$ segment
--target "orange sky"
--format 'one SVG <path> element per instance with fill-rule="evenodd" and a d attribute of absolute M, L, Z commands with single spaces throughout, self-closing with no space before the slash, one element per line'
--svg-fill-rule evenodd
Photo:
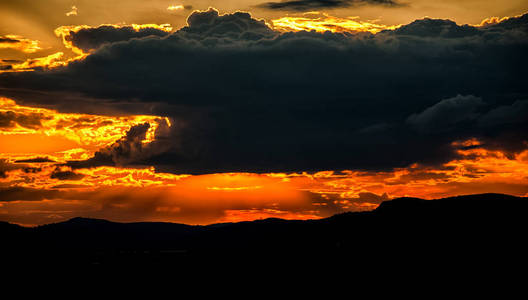
<path fill-rule="evenodd" d="M 503 153 L 480 148 L 478 140 L 452 142 L 453 147 L 475 146 L 470 150 L 458 150 L 462 158 L 448 162 L 438 169 L 416 165 L 392 171 L 330 171 L 262 174 L 244 173 L 230 173 L 193 176 L 182 174 L 158 173 L 153 167 L 141 166 L 136 168 L 106 167 L 73 170 L 60 164 L 70 160 L 81 160 L 91 157 L 97 149 L 111 144 L 124 135 L 131 126 L 145 122 L 152 123 L 151 135 L 163 116 L 139 116 L 117 117 L 61 113 L 51 110 L 20 106 L 11 100 L 4 98 L 0 102 L 0 114 L 12 113 L 14 122 L 0 127 L 0 186 L 6 199 L 0 203 L 0 219 L 26 225 L 34 225 L 64 220 L 76 216 L 97 217 L 120 221 L 167 221 L 197 224 L 275 217 L 301 219 L 325 217 L 338 212 L 374 209 L 381 201 L 394 197 L 409 196 L 429 199 L 470 193 L 497 192 L 523 196 L 528 196 L 528 150 L 513 157 L 507 157 Z M 40 162 L 30 161 L 38 157 Z"/>
<path fill-rule="evenodd" d="M 4 198 L 0 202 L 0 220 L 30 226 L 60 221 L 77 216 L 103 218 L 118 221 L 166 221 L 196 224 L 249 220 L 270 217 L 293 219 L 321 218 L 345 211 L 372 210 L 382 201 L 397 197 L 408 196 L 430 199 L 465 194 L 492 192 L 528 197 L 528 150 L 513 156 L 481 146 L 478 140 L 453 141 L 452 146 L 461 157 L 434 168 L 415 164 L 408 167 L 387 171 L 329 170 L 307 173 L 302 170 L 292 173 L 231 173 L 196 175 L 162 173 L 150 166 L 81 168 L 76 170 L 64 165 L 67 161 L 87 160 L 99 149 L 110 146 L 124 136 L 132 126 L 146 123 L 150 126 L 144 144 L 153 141 L 158 126 L 172 126 L 172 120 L 164 116 L 141 115 L 119 116 L 61 113 L 53 110 L 19 105 L 12 99 L 0 98 L 0 112 L 8 121 L 0 124 L 0 189 Z M 230 1 L 219 4 L 213 1 L 154 1 L 146 7 L 145 1 L 132 1 L 126 6 L 99 1 L 69 1 L 55 0 L 56 5 L 25 7 L 15 1 L 5 1 L 0 7 L 0 57 L 6 60 L 17 60 L 12 69 L 0 72 L 29 72 L 38 67 L 53 68 L 86 58 L 89 54 L 71 44 L 67 38 L 69 32 L 105 24 L 116 27 L 155 28 L 170 32 L 185 25 L 187 15 L 194 9 L 205 9 L 212 4 L 223 13 L 243 9 L 251 10 L 254 17 L 261 18 L 278 31 L 304 30 L 376 33 L 385 29 L 394 29 L 417 18 L 426 16 L 451 18 L 461 24 L 495 23 L 503 17 L 518 15 L 528 9 L 526 1 L 509 1 L 506 6 L 496 1 L 452 1 L 430 2 L 418 0 L 406 11 L 376 7 L 366 7 L 310 12 L 272 12 L 255 7 L 263 1 Z"/>

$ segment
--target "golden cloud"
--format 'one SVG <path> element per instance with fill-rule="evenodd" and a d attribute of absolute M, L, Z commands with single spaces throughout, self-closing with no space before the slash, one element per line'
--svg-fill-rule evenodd
<path fill-rule="evenodd" d="M 303 219 L 324 217 L 337 212 L 352 210 L 369 210 L 375 208 L 381 201 L 396 197 L 409 196 L 429 199 L 465 194 L 488 192 L 499 192 L 528 197 L 528 150 L 511 157 L 498 150 L 488 149 L 476 138 L 451 143 L 460 157 L 440 166 L 433 167 L 416 164 L 388 171 L 329 170 L 312 173 L 307 172 L 258 174 L 250 173 L 227 173 L 195 176 L 157 172 L 153 167 L 139 168 L 105 167 L 73 169 L 60 164 L 70 160 L 86 160 L 99 149 L 106 147 L 123 137 L 132 126 L 150 123 L 145 143 L 152 142 L 161 119 L 170 125 L 170 121 L 162 116 L 110 116 L 60 113 L 54 110 L 19 105 L 11 99 L 0 98 L 0 192 L 4 196 L 0 202 L 0 219 L 28 225 L 41 224 L 80 215 L 105 218 L 120 221 L 168 221 L 200 224 L 224 221 L 239 221 L 270 217 Z M 382 25 L 372 21 L 364 22 L 354 18 L 339 18 L 315 11 L 295 17 L 286 17 L 273 20 L 273 28 L 282 31 L 307 30 L 341 32 L 376 32 L 399 27 Z M 76 56 L 68 61 L 61 52 L 24 62 L 16 70 L 27 70 L 38 67 L 52 68 L 90 55 L 76 47 L 66 38 L 72 33 L 91 26 L 61 26 L 54 32 Z M 133 24 L 129 25 L 106 25 L 115 27 L 130 26 L 136 30 L 151 27 L 168 31 L 172 30 L 169 25 Z M 492 24 L 503 19 L 491 19 L 481 24 Z"/>
<path fill-rule="evenodd" d="M 76 56 L 68 61 L 68 62 L 76 60 L 84 59 L 89 53 L 84 52 L 83 50 L 75 46 L 72 41 L 68 39 L 70 35 L 84 29 L 90 29 L 99 27 L 103 26 L 107 26 L 117 28 L 130 27 L 137 31 L 147 28 L 152 28 L 164 31 L 169 33 L 173 29 L 170 24 L 101 24 L 97 26 L 79 25 L 63 26 L 59 27 L 54 30 L 55 35 L 62 40 L 63 44 L 66 48 L 71 50 Z"/>
<path fill-rule="evenodd" d="M 72 6 L 70 11 L 66 13 L 66 16 L 77 16 L 78 12 L 78 10 L 76 6 Z"/>
<path fill-rule="evenodd" d="M 359 17 L 338 18 L 321 12 L 308 12 L 297 16 L 288 16 L 272 20 L 272 25 L 275 30 L 282 31 L 310 31 L 323 32 L 327 31 L 336 32 L 352 32 L 350 33 L 364 32 L 377 33 L 383 30 L 394 30 L 402 25 L 385 25 L 379 24 L 374 21 L 362 21 L 358 20 Z"/>
<path fill-rule="evenodd" d="M 463 145 L 479 145 L 476 139 L 454 143 L 454 147 L 459 147 L 460 158 L 434 168 L 416 164 L 390 171 L 335 171 L 257 174 L 251 173 L 224 173 L 193 176 L 158 172 L 153 168 L 134 168 L 102 167 L 76 170 L 50 162 L 31 163 L 30 159 L 18 168 L 13 156 L 4 155 L 5 160 L 13 164 L 5 170 L 0 180 L 0 190 L 13 199 L 5 200 L 0 207 L 0 218 L 30 225 L 27 209 L 32 208 L 34 225 L 50 222 L 50 217 L 62 219 L 79 215 L 104 218 L 120 221 L 167 221 L 200 224 L 219 222 L 251 220 L 270 217 L 277 217 L 289 219 L 311 219 L 325 217 L 338 212 L 372 210 L 383 201 L 392 198 L 406 196 L 430 199 L 465 194 L 488 192 L 499 192 L 523 196 L 528 195 L 528 150 L 511 157 L 499 151 L 477 147 L 469 149 Z M 48 161 L 42 158 L 32 161 Z"/>
<path fill-rule="evenodd" d="M 150 124 L 144 143 L 148 143 L 155 139 L 155 132 L 162 120 L 170 125 L 170 121 L 165 117 L 142 115 L 114 117 L 110 116 L 64 113 L 60 113 L 54 110 L 17 105 L 12 99 L 0 98 L 0 116 L 3 121 L 0 130 L 0 157 L 7 157 L 3 154 L 17 152 L 24 157 L 28 154 L 24 149 L 32 149 L 31 154 L 48 154 L 58 161 L 70 160 L 75 157 L 79 159 L 85 159 L 92 155 L 96 150 L 110 145 L 123 136 L 133 126 L 146 123 Z M 50 147 L 53 143 L 64 144 L 64 149 L 50 152 Z M 30 143 L 40 139 L 48 140 L 48 143 Z M 15 158 L 20 160 L 20 155 Z"/>
<path fill-rule="evenodd" d="M 14 49 L 26 53 L 34 53 L 42 49 L 39 41 L 35 40 L 27 39 L 17 35 L 5 35 L 0 37 L 0 49 Z"/>
<path fill-rule="evenodd" d="M 184 6 L 182 5 L 171 5 L 167 7 L 167 10 L 172 11 L 183 10 L 184 8 Z"/>
<path fill-rule="evenodd" d="M 68 39 L 70 35 L 83 29 L 87 29 L 96 28 L 102 26 L 108 26 L 116 28 L 131 27 L 133 30 L 138 31 L 147 28 L 152 28 L 168 32 L 172 31 L 170 24 L 102 24 L 98 26 L 80 25 L 63 26 L 59 27 L 54 30 L 55 35 L 62 40 L 64 47 L 72 51 L 74 56 L 69 58 L 62 52 L 57 52 L 44 57 L 28 59 L 22 62 L 10 64 L 10 68 L 0 69 L 0 73 L 7 72 L 20 72 L 33 71 L 37 68 L 41 68 L 50 69 L 66 65 L 73 61 L 81 60 L 85 58 L 90 54 L 75 46 L 72 41 Z M 23 39 L 17 36 L 11 35 L 0 37 L 0 48 L 13 48 L 28 53 L 32 53 L 41 49 L 38 41 Z M 10 42 L 10 40 L 15 40 L 19 42 Z"/>

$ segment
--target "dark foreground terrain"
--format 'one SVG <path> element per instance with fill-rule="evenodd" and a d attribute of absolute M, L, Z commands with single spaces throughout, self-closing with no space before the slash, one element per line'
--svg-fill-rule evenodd
<path fill-rule="evenodd" d="M 518 266 L 524 261 L 527 252 L 526 237 L 528 199 L 498 194 L 482 194 L 434 200 L 425 200 L 413 198 L 401 198 L 382 203 L 374 212 L 346 213 L 320 220 L 302 221 L 289 221 L 278 219 L 270 219 L 248 222 L 196 226 L 168 223 L 118 223 L 95 219 L 75 218 L 65 222 L 30 228 L 25 228 L 7 223 L 0 223 L 1 247 L 0 253 L 4 265 L 115 265 L 128 266 L 153 264 L 183 266 L 221 262 L 226 265 L 237 264 L 254 268 L 265 267 L 271 264 L 299 264 L 307 266 L 339 265 L 343 263 L 359 266 L 391 265 L 401 267 L 411 264 L 426 268 L 432 266 L 469 265 L 483 267 L 495 265 Z"/>

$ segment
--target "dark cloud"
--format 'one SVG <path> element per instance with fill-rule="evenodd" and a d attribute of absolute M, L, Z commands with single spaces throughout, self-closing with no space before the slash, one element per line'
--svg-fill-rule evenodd
<path fill-rule="evenodd" d="M 0 187 L 0 202 L 21 201 L 38 201 L 46 199 L 53 199 L 60 195 L 59 194 L 58 190 L 49 190 L 39 189 L 24 187 Z"/>
<path fill-rule="evenodd" d="M 43 114 L 37 113 L 27 113 L 27 114 L 10 111 L 0 111 L 0 128 L 11 128 L 16 126 L 17 124 L 23 127 L 33 129 L 37 129 L 41 127 L 41 121 L 46 118 Z"/>
<path fill-rule="evenodd" d="M 525 132 L 528 127 L 528 101 L 524 100 L 516 101 L 510 105 L 504 105 L 492 108 L 481 100 L 483 99 L 471 95 L 467 96 L 457 95 L 456 97 L 445 99 L 424 110 L 423 112 L 409 116 L 406 121 L 413 129 L 421 134 L 425 134 L 437 137 L 444 135 L 450 136 L 454 133 L 462 136 L 471 137 L 469 136 L 478 137 L 488 148 L 510 152 L 518 152 L 525 149 L 528 136 Z"/>
<path fill-rule="evenodd" d="M 122 166 L 133 162 L 133 160 L 137 159 L 143 151 L 143 141 L 145 140 L 147 131 L 150 126 L 148 122 L 143 124 L 134 126 L 127 132 L 126 136 L 117 141 L 109 147 L 97 151 L 93 157 L 85 161 L 73 161 L 69 163 L 69 165 L 77 168 L 91 167 L 95 167 L 103 165 L 109 165 L 113 166 L 118 165 Z"/>
<path fill-rule="evenodd" d="M 355 6 L 368 5 L 381 5 L 391 7 L 398 7 L 403 5 L 397 1 L 389 0 L 284 0 L 286 1 L 274 2 L 268 2 L 258 5 L 260 7 L 272 10 L 299 11 L 309 11 L 314 10 L 338 8 Z"/>
<path fill-rule="evenodd" d="M 35 158 L 16 160 L 15 163 L 49 163 L 54 162 L 56 161 L 49 159 L 51 158 L 45 157 L 35 157 Z"/>
<path fill-rule="evenodd" d="M 211 9 L 210 10 L 191 14 L 187 20 L 189 26 L 183 28 L 176 34 L 171 37 L 176 39 L 180 37 L 190 41 L 195 41 L 200 42 L 205 46 L 213 46 L 217 44 L 231 44 L 237 41 L 257 41 L 266 38 L 270 38 L 278 35 L 268 27 L 263 20 L 252 19 L 249 13 L 241 12 L 220 16 L 217 10 Z"/>
<path fill-rule="evenodd" d="M 524 109 L 528 93 L 524 74 L 528 66 L 528 33 L 525 16 L 513 19 L 507 27 L 500 23 L 483 27 L 460 26 L 448 20 L 418 20 L 397 30 L 371 34 L 298 32 L 282 33 L 273 31 L 262 21 L 253 19 L 246 12 L 220 16 L 213 10 L 206 12 L 195 12 L 189 18 L 189 26 L 164 37 L 152 36 L 106 44 L 84 59 L 54 70 L 1 75 L 0 91 L 22 103 L 39 103 L 82 112 L 112 108 L 137 113 L 139 107 L 148 107 L 148 113 L 171 117 L 172 127 L 163 126 L 163 132 L 153 143 L 140 143 L 145 128 L 140 126 L 112 147 L 103 149 L 84 165 L 153 165 L 160 170 L 180 173 L 201 173 L 235 171 L 269 172 L 274 171 L 361 169 L 387 169 L 406 166 L 415 162 L 432 165 L 457 157 L 451 142 L 474 137 L 505 151 L 520 151 L 528 137 L 523 116 L 509 117 L 517 109 Z"/>
<path fill-rule="evenodd" d="M 155 133 L 158 140 L 150 143 L 144 143 L 148 129 L 150 128 L 150 124 L 146 123 L 134 126 L 127 132 L 126 136 L 117 141 L 108 147 L 101 149 L 94 154 L 94 157 L 84 161 L 71 161 L 66 165 L 76 168 L 81 168 L 103 166 L 124 166 L 138 164 L 142 164 L 143 161 L 167 150 L 171 143 L 165 140 L 168 134 L 168 125 L 165 120 L 160 119 Z"/>
<path fill-rule="evenodd" d="M 528 99 L 523 101 L 517 101 L 510 105 L 500 106 L 488 112 L 479 119 L 479 125 L 486 127 L 493 127 L 499 125 L 506 124 L 510 124 L 519 125 L 528 123 Z"/>
<path fill-rule="evenodd" d="M 83 188 L 87 188 L 91 187 L 90 185 L 76 184 L 60 184 L 52 187 L 52 189 L 74 189 Z"/>
<path fill-rule="evenodd" d="M 451 131 L 465 123 L 474 121 L 479 115 L 478 110 L 484 104 L 481 98 L 473 96 L 463 96 L 459 95 L 455 97 L 443 100 L 420 113 L 411 115 L 406 121 L 420 131 L 430 132 L 447 131 Z"/>
<path fill-rule="evenodd" d="M 54 179 L 65 180 L 79 180 L 85 177 L 83 174 L 79 174 L 72 171 L 62 171 L 58 169 L 51 173 L 50 178 Z"/>
<path fill-rule="evenodd" d="M 7 176 L 7 172 L 14 170 L 20 169 L 21 167 L 20 165 L 16 166 L 18 165 L 10 163 L 8 161 L 4 159 L 0 159 L 0 178 L 6 178 Z"/>
<path fill-rule="evenodd" d="M 478 118 L 477 123 L 478 131 L 483 140 L 489 148 L 506 151 L 506 154 L 513 158 L 513 154 L 525 150 L 528 145 L 527 129 L 528 127 L 528 100 L 519 100 L 509 105 L 502 105 L 492 109 Z"/>
<path fill-rule="evenodd" d="M 8 43 L 13 44 L 20 43 L 21 41 L 21 40 L 11 37 L 4 36 L 0 36 L 0 43 Z"/>
<path fill-rule="evenodd" d="M 10 70 L 14 67 L 11 65 L 20 63 L 24 62 L 22 60 L 8 59 L 0 59 L 0 70 Z"/>
<path fill-rule="evenodd" d="M 110 26 L 98 26 L 100 27 L 82 29 L 78 31 L 71 31 L 65 37 L 66 40 L 71 42 L 75 46 L 86 52 L 96 49 L 107 43 L 112 43 L 129 40 L 135 38 L 143 38 L 149 36 L 156 36 L 161 37 L 169 34 L 168 32 L 154 28 L 144 28 L 136 30 L 131 26 L 118 27 Z"/>
<path fill-rule="evenodd" d="M 478 35 L 482 33 L 482 31 L 475 27 L 468 25 L 458 25 L 454 22 L 450 20 L 423 18 L 425 19 L 417 20 L 409 24 L 396 29 L 391 32 L 396 35 L 407 35 L 423 37 L 435 37 L 456 38 L 460 38 Z"/>
<path fill-rule="evenodd" d="M 486 29 L 488 30 L 501 32 L 503 30 L 524 31 L 525 33 L 528 29 L 528 14 L 524 14 L 524 15 L 512 18 L 509 18 L 500 22 L 500 23 L 486 25 Z"/>
<path fill-rule="evenodd" d="M 19 170 L 25 173 L 37 173 L 42 171 L 42 169 L 29 166 L 29 165 L 21 163 L 17 161 L 15 161 L 15 163 L 8 162 L 10 161 L 4 159 L 0 159 L 0 178 L 6 178 L 8 177 L 8 173 L 12 171 L 17 171 Z"/>

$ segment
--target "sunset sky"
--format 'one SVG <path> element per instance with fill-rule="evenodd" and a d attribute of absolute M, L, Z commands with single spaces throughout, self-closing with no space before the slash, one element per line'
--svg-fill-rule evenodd
<path fill-rule="evenodd" d="M 0 0 L 0 220 L 30 226 L 58 222 L 79 216 L 121 221 L 163 221 L 196 224 L 239 221 L 267 218 L 306 219 L 326 217 L 340 212 L 371 210 L 386 200 L 406 196 L 428 199 L 489 192 L 528 196 L 528 13 L 527 0 L 490 1 L 376 0 L 260 0 L 206 1 Z"/>

